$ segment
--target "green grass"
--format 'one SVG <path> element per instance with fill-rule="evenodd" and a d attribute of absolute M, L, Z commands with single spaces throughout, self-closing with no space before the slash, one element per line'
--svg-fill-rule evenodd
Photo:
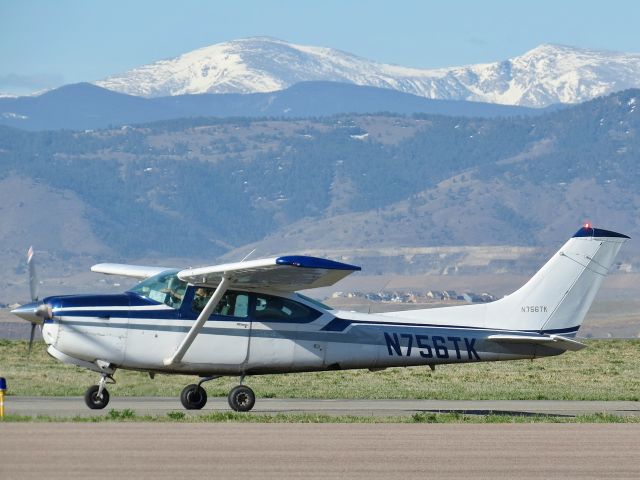
<path fill-rule="evenodd" d="M 194 423 L 335 423 L 454 423 L 462 424 L 493 423 L 640 423 L 640 416 L 623 416 L 605 413 L 599 413 L 575 416 L 533 415 L 518 415 L 496 414 L 477 415 L 458 413 L 442 413 L 422 412 L 411 415 L 382 417 L 368 416 L 336 416 L 321 414 L 259 414 L 228 412 L 214 412 L 203 415 L 190 415 L 180 411 L 170 412 L 165 415 L 138 415 L 130 409 L 110 410 L 105 416 L 87 416 L 67 417 L 8 415 L 4 417 L 4 422 L 71 422 L 80 423 L 127 422 L 161 422 Z"/>
<path fill-rule="evenodd" d="M 323 399 L 342 398 L 365 399 L 449 399 L 472 400 L 486 399 L 615 400 L 640 400 L 640 340 L 589 340 L 587 349 L 544 359 L 440 366 L 433 372 L 425 367 L 395 368 L 377 372 L 362 370 L 248 377 L 246 383 L 252 387 L 259 398 L 314 398 Z M 31 357 L 27 357 L 27 342 L 0 340 L 0 375 L 7 379 L 9 395 L 32 396 L 81 396 L 87 387 L 97 382 L 98 374 L 60 363 L 48 356 L 43 343 L 35 344 Z M 137 372 L 117 371 L 115 377 L 118 383 L 108 387 L 112 396 L 178 396 L 182 388 L 196 379 L 192 376 L 157 375 L 154 381 L 145 374 Z M 226 396 L 231 387 L 237 383 L 237 378 L 224 378 L 205 384 L 209 396 Z"/>

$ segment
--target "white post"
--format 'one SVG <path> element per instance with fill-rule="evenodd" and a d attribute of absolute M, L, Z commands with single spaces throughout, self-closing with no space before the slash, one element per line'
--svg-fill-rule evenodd
<path fill-rule="evenodd" d="M 164 366 L 169 366 L 175 363 L 179 363 L 205 323 L 213 311 L 228 288 L 229 282 L 229 278 L 223 275 L 220 283 L 191 328 L 175 352 L 172 356 L 163 360 Z"/>

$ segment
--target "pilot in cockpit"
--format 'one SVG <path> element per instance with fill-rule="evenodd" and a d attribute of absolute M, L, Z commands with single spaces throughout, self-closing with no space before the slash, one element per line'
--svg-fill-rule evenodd
<path fill-rule="evenodd" d="M 179 307 L 184 297 L 185 292 L 186 288 L 186 284 L 175 277 L 170 279 L 168 283 L 167 288 L 162 289 L 161 292 L 167 294 L 167 299 L 164 301 L 170 306 L 175 306 Z"/>

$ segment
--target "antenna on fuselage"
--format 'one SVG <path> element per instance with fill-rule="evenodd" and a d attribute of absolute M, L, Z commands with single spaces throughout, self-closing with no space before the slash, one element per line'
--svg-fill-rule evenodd
<path fill-rule="evenodd" d="M 393 279 L 394 278 L 389 278 L 387 281 L 379 291 L 381 294 L 385 291 L 387 287 L 391 282 Z"/>
<path fill-rule="evenodd" d="M 257 248 L 255 248 L 250 252 L 245 256 L 245 257 L 240 260 L 240 262 L 244 262 L 246 260 L 255 252 Z"/>

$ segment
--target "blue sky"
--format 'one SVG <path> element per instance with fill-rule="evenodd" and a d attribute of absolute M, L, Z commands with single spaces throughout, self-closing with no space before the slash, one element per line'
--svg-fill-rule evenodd
<path fill-rule="evenodd" d="M 25 0 L 0 0 L 0 92 L 20 94 L 68 83 L 94 80 L 163 58 L 169 58 L 199 47 L 247 36 L 267 35 L 298 43 L 338 48 L 370 59 L 414 67 L 439 67 L 500 60 L 518 55 L 542 43 L 557 43 L 584 47 L 640 53 L 640 36 L 637 23 L 640 16 L 640 2 L 627 0 L 593 1 L 556 0 L 512 1 L 487 0 L 477 1 L 341 0 L 299 1 L 165 1 L 129 0 L 90 1 L 72 0 L 47 1 Z"/>

